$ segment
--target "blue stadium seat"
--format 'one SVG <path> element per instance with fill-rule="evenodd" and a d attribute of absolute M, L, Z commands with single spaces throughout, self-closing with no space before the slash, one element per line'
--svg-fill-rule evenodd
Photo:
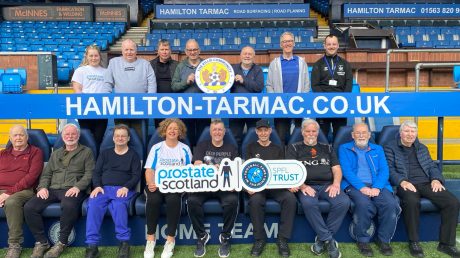
<path fill-rule="evenodd" d="M 43 154 L 43 161 L 47 163 L 49 159 L 51 154 L 51 146 L 47 136 L 43 129 L 27 129 L 28 137 L 29 137 L 28 142 L 28 143 L 37 147 L 41 149 Z M 8 147 L 12 144 L 10 143 L 12 142 L 8 141 L 6 146 Z"/>
<path fill-rule="evenodd" d="M 224 139 L 224 142 L 227 144 L 231 144 L 237 147 L 239 147 L 238 146 L 237 142 L 229 128 L 226 128 Z M 204 141 L 211 140 L 210 132 L 210 128 L 208 125 L 203 131 L 197 141 L 197 144 Z"/>
<path fill-rule="evenodd" d="M 377 140 L 377 144 L 383 146 L 395 139 L 399 134 L 399 130 L 400 126 L 398 125 L 386 125 L 388 126 L 384 126 L 381 131 Z"/>
<path fill-rule="evenodd" d="M 296 127 L 292 133 L 288 141 L 287 145 L 293 144 L 300 141 L 303 141 L 303 137 L 302 135 L 301 128 L 297 127 Z M 319 130 L 318 138 L 318 142 L 321 143 L 325 144 L 329 144 L 327 138 L 321 130 Z"/>
<path fill-rule="evenodd" d="M 57 70 L 57 78 L 59 82 L 68 82 L 70 79 L 70 74 L 72 70 L 72 68 L 68 67 L 58 67 Z"/>
<path fill-rule="evenodd" d="M 257 135 L 254 127 L 252 127 L 248 129 L 246 134 L 242 142 L 241 147 L 241 157 L 242 159 L 246 159 L 246 155 L 247 151 L 246 150 L 249 144 L 250 144 L 257 141 L 258 140 L 258 136 Z M 272 128 L 272 132 L 270 136 L 270 141 L 274 144 L 280 146 L 284 151 L 285 146 L 281 146 L 281 140 L 275 129 Z"/>
<path fill-rule="evenodd" d="M 336 152 L 338 151 L 339 146 L 343 144 L 348 142 L 353 141 L 352 135 L 351 134 L 353 130 L 353 127 L 351 126 L 342 126 L 337 133 L 335 138 L 333 142 L 333 147 Z M 374 143 L 375 143 L 375 140 L 372 134 L 369 142 Z"/>
<path fill-rule="evenodd" d="M 128 142 L 128 146 L 134 150 L 135 150 L 141 160 L 143 160 L 145 156 L 144 146 L 141 139 L 133 128 L 130 128 L 130 141 Z M 102 151 L 106 149 L 113 148 L 114 148 L 113 135 L 113 128 L 108 130 L 107 130 L 105 134 L 99 150 Z"/>

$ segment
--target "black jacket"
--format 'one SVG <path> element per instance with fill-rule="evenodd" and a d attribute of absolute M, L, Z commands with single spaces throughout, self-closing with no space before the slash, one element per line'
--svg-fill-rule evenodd
<path fill-rule="evenodd" d="M 408 181 L 408 175 L 409 165 L 408 160 L 405 156 L 402 143 L 399 137 L 396 139 L 391 141 L 391 142 L 384 146 L 384 150 L 386 158 L 387 159 L 390 172 L 390 180 L 391 184 L 395 186 L 399 186 L 402 181 Z M 418 141 L 418 138 L 414 143 L 417 159 L 424 173 L 426 174 L 430 181 L 437 179 L 444 184 L 444 178 L 441 172 L 436 164 L 432 159 L 426 146 Z"/>
<path fill-rule="evenodd" d="M 171 79 L 171 81 L 173 77 L 177 66 L 179 62 L 170 58 L 167 63 L 169 66 Z M 156 58 L 150 61 L 150 63 L 153 69 L 157 79 L 158 81 L 159 75 L 158 77 L 159 72 L 158 69 L 158 65 L 160 61 L 159 57 L 156 57 Z M 158 86 L 158 82 L 157 80 L 157 84 Z"/>
<path fill-rule="evenodd" d="M 315 92 L 352 92 L 353 77 L 351 65 L 345 60 L 336 54 L 333 58 L 334 58 L 335 69 L 333 77 L 331 75 L 327 64 L 324 60 L 325 56 L 321 57 L 312 67 L 311 79 L 312 91 Z M 329 80 L 333 79 L 337 81 L 337 86 L 333 86 L 329 85 Z M 332 67 L 331 57 L 326 57 L 328 61 L 329 67 L 333 68 Z"/>
<path fill-rule="evenodd" d="M 241 64 L 232 65 L 235 75 L 239 74 L 243 76 L 244 80 L 243 84 L 235 81 L 231 89 L 231 93 L 258 93 L 263 91 L 264 85 L 264 81 L 263 72 L 259 65 L 253 64 L 253 65 L 246 76 L 244 76 L 243 69 L 241 68 Z"/>

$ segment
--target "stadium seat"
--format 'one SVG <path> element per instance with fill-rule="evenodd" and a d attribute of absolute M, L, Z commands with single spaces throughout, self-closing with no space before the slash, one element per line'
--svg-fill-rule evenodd
<path fill-rule="evenodd" d="M 388 126 L 384 126 L 381 131 L 377 140 L 377 144 L 383 146 L 395 139 L 399 134 L 399 125 L 386 125 Z"/>
<path fill-rule="evenodd" d="M 354 126 L 342 126 L 337 133 L 333 142 L 333 149 L 337 152 L 340 145 L 341 145 L 348 142 L 353 141 L 352 135 L 353 127 Z M 371 137 L 368 142 L 375 143 L 375 140 L 372 134 L 371 135 Z"/>
<path fill-rule="evenodd" d="M 237 147 L 238 147 L 238 145 L 230 129 L 228 128 L 226 128 L 224 139 L 223 139 L 226 144 L 231 144 Z M 201 142 L 211 140 L 210 132 L 210 128 L 208 125 L 203 131 L 197 141 L 197 144 Z"/>
<path fill-rule="evenodd" d="M 37 147 L 41 149 L 43 154 L 43 161 L 47 163 L 51 155 L 51 146 L 47 136 L 43 129 L 27 129 L 28 137 L 29 137 L 28 142 L 28 143 Z M 11 142 L 8 140 L 6 147 L 7 147 L 11 146 Z"/>
<path fill-rule="evenodd" d="M 302 135 L 301 128 L 297 127 L 296 127 L 289 138 L 288 145 L 293 144 L 300 141 L 303 141 L 303 137 Z M 321 130 L 319 130 L 318 138 L 318 142 L 321 143 L 325 144 L 329 144 L 327 138 Z"/>
<path fill-rule="evenodd" d="M 241 145 L 241 157 L 242 159 L 246 159 L 246 155 L 247 151 L 246 150 L 249 144 L 250 144 L 257 141 L 258 140 L 258 136 L 257 135 L 254 127 L 252 127 L 248 129 L 244 138 Z M 274 128 L 272 128 L 272 132 L 270 136 L 270 141 L 274 144 L 280 146 L 284 151 L 285 146 L 281 146 L 281 140 L 279 136 Z"/>
<path fill-rule="evenodd" d="M 128 146 L 136 151 L 139 156 L 140 159 L 143 160 L 145 156 L 144 146 L 141 139 L 133 128 L 130 128 L 130 141 L 128 142 Z M 113 148 L 114 148 L 113 135 L 113 128 L 108 130 L 107 130 L 105 134 L 102 142 L 99 149 L 100 152 L 106 149 Z"/>

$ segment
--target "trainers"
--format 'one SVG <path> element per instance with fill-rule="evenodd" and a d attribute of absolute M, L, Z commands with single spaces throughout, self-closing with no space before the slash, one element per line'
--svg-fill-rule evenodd
<path fill-rule="evenodd" d="M 129 258 L 130 256 L 130 246 L 128 242 L 126 241 L 122 241 L 120 244 L 118 252 L 118 258 Z"/>
<path fill-rule="evenodd" d="M 209 240 L 210 239 L 210 235 L 208 233 L 204 233 L 206 234 L 201 238 L 198 239 L 195 252 L 194 251 L 194 256 L 197 257 L 203 257 L 206 253 L 206 244 Z"/>
<path fill-rule="evenodd" d="M 287 239 L 282 237 L 278 237 L 277 242 L 278 249 L 279 255 L 281 255 L 283 257 L 288 257 L 290 256 L 290 252 L 289 247 L 287 241 Z"/>
<path fill-rule="evenodd" d="M 161 258 L 169 258 L 173 256 L 174 246 L 175 248 L 175 243 L 173 242 L 166 242 L 164 246 L 163 253 L 162 251 Z"/>
<path fill-rule="evenodd" d="M 357 246 L 359 251 L 361 254 L 362 255 L 368 257 L 373 257 L 373 251 L 369 243 L 363 242 L 357 242 Z"/>
<path fill-rule="evenodd" d="M 9 246 L 7 252 L 5 256 L 5 258 L 19 258 L 21 253 L 22 249 L 21 245 L 17 243 L 13 243 L 15 244 L 9 244 Z"/>
<path fill-rule="evenodd" d="M 385 256 L 392 256 L 393 254 L 393 250 L 390 245 L 389 243 L 385 243 L 380 241 L 377 241 L 376 243 L 379 248 L 380 253 Z"/>
<path fill-rule="evenodd" d="M 154 241 L 148 241 L 147 240 L 146 245 L 144 253 L 144 258 L 154 258 L 154 250 L 156 243 L 155 239 Z"/>
<path fill-rule="evenodd" d="M 263 239 L 259 239 L 261 240 L 256 240 L 252 246 L 251 253 L 252 256 L 260 256 L 264 250 L 265 244 L 265 240 Z"/>
<path fill-rule="evenodd" d="M 452 246 L 439 243 L 437 249 L 437 250 L 450 256 L 455 258 L 460 257 L 460 253 L 456 246 Z"/>
<path fill-rule="evenodd" d="M 325 242 L 329 255 L 330 258 L 339 258 L 341 257 L 341 253 L 339 249 L 337 241 L 336 241 L 333 239 L 330 240 Z"/>
<path fill-rule="evenodd" d="M 94 245 L 90 245 L 86 248 L 85 257 L 86 258 L 95 258 L 99 257 L 99 253 L 98 246 Z"/>
<path fill-rule="evenodd" d="M 320 255 L 324 252 L 325 248 L 325 241 L 323 241 L 319 240 L 317 236 L 315 238 L 315 243 L 310 247 L 311 251 L 316 255 Z"/>
<path fill-rule="evenodd" d="M 419 242 L 410 242 L 409 245 L 409 250 L 411 255 L 415 257 L 424 257 L 424 253 L 422 247 L 421 247 Z"/>
<path fill-rule="evenodd" d="M 42 258 L 44 255 L 45 251 L 47 251 L 50 247 L 50 246 L 48 242 L 44 243 L 36 242 L 31 255 L 30 258 Z"/>
<path fill-rule="evenodd" d="M 66 245 L 58 241 L 54 246 L 45 253 L 44 258 L 58 258 L 64 250 L 66 246 Z"/>
<path fill-rule="evenodd" d="M 221 233 L 219 236 L 220 246 L 218 251 L 219 257 L 228 257 L 230 254 L 231 245 L 230 244 L 230 238 L 226 238 Z"/>

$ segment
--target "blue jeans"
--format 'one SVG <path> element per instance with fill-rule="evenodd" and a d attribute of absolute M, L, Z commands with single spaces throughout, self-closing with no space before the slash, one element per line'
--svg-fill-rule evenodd
<path fill-rule="evenodd" d="M 329 193 L 325 191 L 329 185 L 310 185 L 316 192 L 314 198 L 299 191 L 297 194 L 306 218 L 309 223 L 316 233 L 320 241 L 327 241 L 333 239 L 333 235 L 339 230 L 343 220 L 347 213 L 350 206 L 350 200 L 347 195 L 340 191 L 340 194 L 333 198 L 329 197 Z M 319 208 L 319 200 L 325 200 L 330 203 L 330 209 L 326 221 L 324 219 Z"/>
<path fill-rule="evenodd" d="M 88 206 L 86 226 L 86 244 L 91 245 L 97 245 L 101 239 L 100 230 L 105 214 L 108 207 L 115 225 L 116 237 L 119 241 L 129 241 L 131 233 L 130 229 L 128 226 L 128 207 L 130 199 L 135 195 L 135 191 L 129 190 L 127 197 L 116 197 L 116 191 L 122 187 L 120 186 L 103 186 L 104 194 L 100 193 L 94 198 L 89 198 L 88 202 Z"/>
<path fill-rule="evenodd" d="M 355 205 L 353 216 L 353 220 L 355 224 L 354 233 L 356 236 L 358 242 L 363 242 L 368 243 L 371 238 L 367 231 L 369 229 L 372 220 L 374 216 L 378 215 L 378 223 L 377 236 L 378 240 L 384 243 L 389 243 L 394 235 L 401 210 L 398 200 L 393 193 L 386 189 L 382 189 L 379 195 L 375 197 L 368 197 L 352 186 L 348 186 L 345 191 L 353 201 Z"/>

